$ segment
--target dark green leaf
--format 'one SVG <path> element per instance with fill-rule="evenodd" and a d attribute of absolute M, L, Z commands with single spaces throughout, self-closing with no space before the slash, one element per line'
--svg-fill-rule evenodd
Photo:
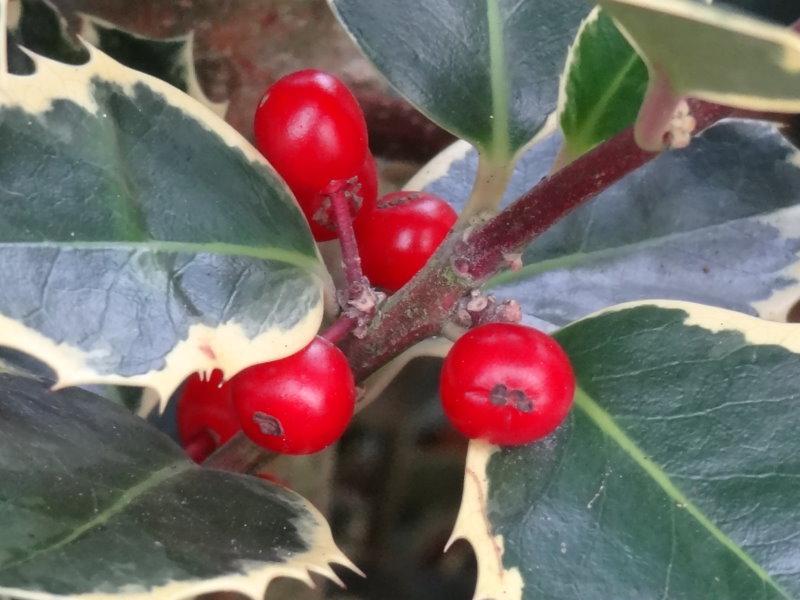
<path fill-rule="evenodd" d="M 559 78 L 563 69 L 568 48 L 583 17 L 590 8 L 584 0 L 528 0 L 493 0 L 465 3 L 459 0 L 428 1 L 422 0 L 330 0 L 334 10 L 364 52 L 401 93 L 438 124 L 474 144 L 495 163 L 503 164 L 536 134 L 556 107 Z"/>
<path fill-rule="evenodd" d="M 691 300 L 783 320 L 800 295 L 800 176 L 795 149 L 769 124 L 728 120 L 696 137 L 688 149 L 665 152 L 646 166 L 623 179 L 540 237 L 523 255 L 524 269 L 495 279 L 495 294 L 519 300 L 525 313 L 561 325 L 613 304 L 654 297 Z M 467 196 L 477 161 L 474 154 L 462 153 L 458 160 L 443 160 L 430 171 L 446 174 L 428 184 L 421 178 L 414 182 L 458 204 Z M 518 162 L 506 196 L 507 201 L 526 191 L 548 173 L 561 141 L 554 137 L 532 147 Z"/>
<path fill-rule="evenodd" d="M 61 62 L 78 65 L 89 60 L 89 53 L 69 31 L 67 22 L 55 6 L 48 0 L 9 0 L 8 7 L 10 18 L 8 22 L 9 31 L 13 36 L 13 46 L 20 45 L 35 53 Z M 9 69 L 12 73 L 23 74 L 33 74 L 33 63 L 28 60 L 18 65 L 10 64 Z"/>
<path fill-rule="evenodd" d="M 596 9 L 583 25 L 572 48 L 565 73 L 560 121 L 565 140 L 563 159 L 570 161 L 617 133 L 634 122 L 643 98 L 647 82 L 647 70 L 642 60 L 619 32 L 611 19 L 604 11 Z"/>
<path fill-rule="evenodd" d="M 35 76 L 4 75 L 0 80 L 0 141 L 5 149 L 0 160 L 0 277 L 5 281 L 0 296 L 0 343 L 26 351 L 47 362 L 58 374 L 60 383 L 119 383 L 155 387 L 164 398 L 192 371 L 220 367 L 230 376 L 248 365 L 285 356 L 303 347 L 317 331 L 322 311 L 322 283 L 326 277 L 305 221 L 286 187 L 252 146 L 206 108 L 161 81 L 126 68 L 94 50 L 89 62 L 75 67 L 37 57 Z"/>
<path fill-rule="evenodd" d="M 669 598 L 738 599 L 795 598 L 800 596 L 800 468 L 797 431 L 800 425 L 800 325 L 770 323 L 728 311 L 683 303 L 644 303 L 638 306 L 621 307 L 576 323 L 555 335 L 572 359 L 580 388 L 573 411 L 565 424 L 546 440 L 524 447 L 498 450 L 479 443 L 472 444 L 464 505 L 456 534 L 466 536 L 483 551 L 484 599 L 503 586 L 508 598 Z"/>
<path fill-rule="evenodd" d="M 228 104 L 211 101 L 200 87 L 194 65 L 192 33 L 168 39 L 153 39 L 121 29 L 112 24 L 93 16 L 79 14 L 80 34 L 82 38 L 126 66 L 159 78 L 187 93 L 223 117 Z M 16 74 L 32 74 L 34 70 L 33 62 L 20 50 L 21 46 L 39 55 L 70 64 L 83 64 L 90 58 L 87 50 L 71 32 L 65 19 L 56 7 L 48 0 L 10 0 L 9 45 L 9 71 Z"/>
<path fill-rule="evenodd" d="M 183 598 L 218 590 L 233 590 L 261 599 L 269 579 L 285 575 L 308 580 L 307 569 L 332 576 L 328 563 L 350 564 L 335 547 L 323 517 L 298 495 L 255 478 L 198 468 L 171 441 L 140 419 L 107 400 L 76 389 L 50 393 L 47 384 L 27 376 L 0 373 L 0 531 L 0 594 L 21 598 L 48 598 L 100 594 L 122 598 L 149 597 Z"/>
<path fill-rule="evenodd" d="M 212 102 L 204 93 L 198 80 L 194 63 L 192 34 L 166 39 L 155 39 L 135 34 L 98 18 L 84 15 L 82 19 L 81 36 L 89 42 L 119 62 L 129 67 L 156 77 L 171 84 L 204 104 L 221 116 L 225 114 L 227 103 Z"/>

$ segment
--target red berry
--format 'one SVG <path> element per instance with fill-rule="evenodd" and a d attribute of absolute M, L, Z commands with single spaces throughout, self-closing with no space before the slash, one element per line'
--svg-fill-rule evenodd
<path fill-rule="evenodd" d="M 184 449 L 187 455 L 196 463 L 202 463 L 216 450 L 217 444 L 213 436 L 207 431 L 203 431 L 183 444 Z"/>
<path fill-rule="evenodd" d="M 337 440 L 345 430 L 354 412 L 355 400 L 355 387 L 352 373 L 345 357 L 339 349 L 324 338 L 316 337 L 308 346 L 299 352 L 283 359 L 250 367 L 232 379 L 234 401 L 243 430 L 254 443 L 273 451 L 286 454 L 307 454 L 321 450 Z"/>
<path fill-rule="evenodd" d="M 214 370 L 209 379 L 203 381 L 198 374 L 193 374 L 187 380 L 176 405 L 178 433 L 183 446 L 193 454 L 192 458 L 200 462 L 218 446 L 228 441 L 240 428 L 233 402 L 230 383 L 223 383 L 222 371 Z M 209 452 L 209 438 L 212 444 Z"/>
<path fill-rule="evenodd" d="M 256 110 L 254 124 L 255 144 L 286 182 L 300 202 L 318 193 L 333 180 L 346 180 L 355 176 L 364 163 L 367 153 L 367 130 L 363 114 L 355 98 L 345 85 L 335 77 L 325 72 L 309 69 L 287 75 L 270 86 Z"/>
<path fill-rule="evenodd" d="M 535 329 L 518 324 L 492 323 L 470 330 L 453 345 L 443 364 L 440 383 L 440 394 L 444 411 L 457 429 L 469 438 L 481 438 L 498 445 L 517 445 L 529 443 L 548 435 L 560 425 L 570 410 L 574 398 L 575 379 L 568 357 L 554 339 Z"/>
<path fill-rule="evenodd" d="M 364 273 L 373 284 L 393 292 L 402 287 L 424 266 L 445 238 L 457 219 L 457 214 L 447 202 L 431 193 L 400 191 L 388 194 L 379 199 L 373 208 L 364 210 L 355 219 L 354 226 Z"/>
<path fill-rule="evenodd" d="M 318 241 L 327 241 L 337 238 L 337 233 L 330 214 L 330 205 L 323 193 L 310 193 L 296 198 L 309 223 L 314 239 Z M 368 151 L 366 159 L 356 176 L 360 187 L 358 193 L 361 200 L 361 207 L 373 207 L 377 198 L 377 171 L 373 156 Z M 352 214 L 356 213 L 356 207 L 352 207 Z"/>

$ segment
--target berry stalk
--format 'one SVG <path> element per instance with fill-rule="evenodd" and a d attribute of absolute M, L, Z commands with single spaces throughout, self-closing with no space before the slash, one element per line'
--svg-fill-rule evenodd
<path fill-rule="evenodd" d="M 359 252 L 353 227 L 353 222 L 350 207 L 350 202 L 345 191 L 345 185 L 335 185 L 335 189 L 329 194 L 331 202 L 331 210 L 340 245 L 348 291 L 364 283 L 364 279 Z"/>

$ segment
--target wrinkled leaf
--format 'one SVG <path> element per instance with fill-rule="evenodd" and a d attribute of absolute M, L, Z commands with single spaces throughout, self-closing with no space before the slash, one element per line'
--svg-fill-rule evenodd
<path fill-rule="evenodd" d="M 585 0 L 531 0 L 524 2 L 505 0 L 469 3 L 453 0 L 430 2 L 423 0 L 330 0 L 332 7 L 356 42 L 379 69 L 402 94 L 439 125 L 474 144 L 496 164 L 506 162 L 539 131 L 556 107 L 558 84 L 568 49 L 581 20 L 590 10 Z"/>
<path fill-rule="evenodd" d="M 800 426 L 800 325 L 772 323 L 724 310 L 685 303 L 655 301 L 615 308 L 567 327 L 555 336 L 571 356 L 580 388 L 571 415 L 558 431 L 543 441 L 525 447 L 498 449 L 473 441 L 468 459 L 464 500 L 454 536 L 468 538 L 476 548 L 480 567 L 478 598 L 693 598 L 716 599 L 792 598 L 800 596 L 800 468 L 797 431 Z"/>
<path fill-rule="evenodd" d="M 781 321 L 800 296 L 800 173 L 796 151 L 770 124 L 742 121 L 725 121 L 696 137 L 687 149 L 666 152 L 571 214 L 532 244 L 523 255 L 524 268 L 516 273 L 507 273 L 494 280 L 495 294 L 519 300 L 525 313 L 561 325 L 613 304 L 652 297 L 683 299 L 729 308 Z M 412 183 L 459 203 L 468 195 L 469 182 L 478 162 L 474 154 L 457 146 L 431 163 Z M 506 202 L 524 192 L 546 175 L 561 143 L 556 135 L 531 148 L 520 159 L 506 195 Z"/>
<path fill-rule="evenodd" d="M 164 398 L 192 371 L 222 368 L 229 377 L 249 365 L 285 356 L 303 347 L 316 333 L 322 314 L 322 283 L 327 279 L 306 223 L 287 188 L 255 149 L 209 110 L 166 83 L 124 67 L 95 49 L 88 62 L 74 66 L 36 57 L 36 74 L 0 76 L 0 140 L 5 150 L 0 160 L 0 273 L 4 283 L 0 298 L 0 344 L 23 350 L 45 361 L 56 371 L 60 384 L 107 383 L 150 386 Z"/>
<path fill-rule="evenodd" d="M 94 594 L 122 598 L 183 598 L 214 591 L 236 591 L 260 600 L 269 581 L 278 576 L 290 576 L 310 582 L 308 570 L 335 578 L 328 563 L 351 565 L 335 546 L 325 519 L 299 495 L 256 478 L 200 468 L 193 464 L 173 442 L 140 419 L 103 398 L 76 389 L 51 392 L 43 381 L 7 373 L 0 374 L 0 531 L 0 594 L 18 598 L 64 598 Z"/>
<path fill-rule="evenodd" d="M 583 24 L 569 55 L 562 92 L 560 123 L 564 138 L 563 160 L 570 161 L 617 133 L 634 122 L 643 98 L 647 82 L 647 70 L 643 61 L 620 33 L 609 16 L 603 10 L 595 9 Z"/>

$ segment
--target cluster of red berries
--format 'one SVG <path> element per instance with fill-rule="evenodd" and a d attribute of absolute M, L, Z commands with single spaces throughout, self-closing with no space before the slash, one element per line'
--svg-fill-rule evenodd
<path fill-rule="evenodd" d="M 292 190 L 318 242 L 337 238 L 329 195 L 345 188 L 349 193 L 354 231 L 365 275 L 376 285 L 394 293 L 424 266 L 456 222 L 456 212 L 443 200 L 430 194 L 400 191 L 377 198 L 376 165 L 368 149 L 365 119 L 355 98 L 340 80 L 322 71 L 306 70 L 284 77 L 269 88 L 254 116 L 256 145 Z M 190 456 L 199 462 L 241 430 L 258 445 L 278 453 L 303 454 L 321 450 L 340 438 L 353 414 L 356 399 L 353 376 L 343 352 L 326 339 L 317 336 L 306 348 L 287 358 L 250 367 L 226 383 L 217 370 L 206 381 L 194 374 L 187 382 L 177 405 L 179 434 Z M 574 379 L 568 357 L 552 338 L 530 327 L 505 323 L 484 325 L 467 332 L 454 344 L 443 365 L 440 390 L 444 410 L 456 428 L 469 438 L 483 438 L 497 445 L 527 444 L 552 432 L 566 418 L 574 395 Z"/>
<path fill-rule="evenodd" d="M 368 147 L 365 119 L 356 99 L 344 84 L 332 75 L 316 70 L 304 70 L 286 76 L 272 85 L 261 101 L 255 115 L 254 128 L 256 145 L 291 189 L 309 223 L 314 239 L 326 242 L 337 237 L 328 194 L 332 184 L 338 189 L 346 185 L 358 199 L 351 205 L 353 225 L 365 275 L 374 285 L 393 292 L 403 286 L 429 259 L 455 223 L 457 215 L 447 202 L 431 194 L 412 192 L 395 192 L 378 199 L 376 165 Z"/>

